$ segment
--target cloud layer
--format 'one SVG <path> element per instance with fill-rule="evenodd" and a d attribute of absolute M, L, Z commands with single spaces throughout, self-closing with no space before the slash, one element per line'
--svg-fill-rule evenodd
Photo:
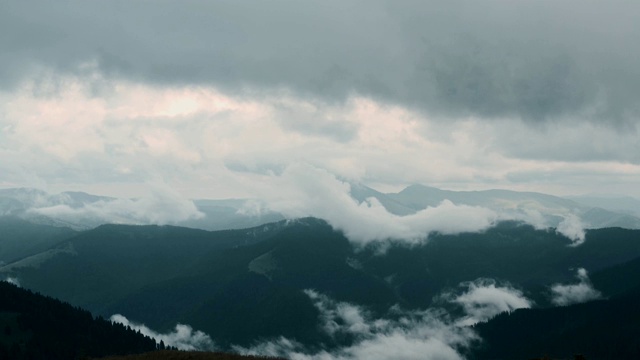
<path fill-rule="evenodd" d="M 459 118 L 454 122 L 444 122 L 404 107 L 391 105 L 365 97 L 353 97 L 342 103 L 324 103 L 295 94 L 274 92 L 266 95 L 225 93 L 215 87 L 182 85 L 151 85 L 109 78 L 90 67 L 86 76 L 50 73 L 41 80 L 30 78 L 12 91 L 0 91 L 0 155 L 4 160 L 0 165 L 0 186 L 42 188 L 49 191 L 77 190 L 121 197 L 138 197 L 148 184 L 163 183 L 192 198 L 248 197 L 268 173 L 281 171 L 290 164 L 302 161 L 325 169 L 342 178 L 393 190 L 412 182 L 452 189 L 504 188 L 551 193 L 599 192 L 603 188 L 594 184 L 607 183 L 607 191 L 639 195 L 636 185 L 640 178 L 640 145 L 637 141 L 638 129 L 629 128 L 623 134 L 614 128 L 598 125 L 561 122 L 533 128 L 520 122 L 507 119 L 488 122 L 472 117 Z M 95 91 L 94 86 L 105 87 L 104 91 Z"/>
<path fill-rule="evenodd" d="M 557 227 L 557 232 L 563 235 L 572 240 L 571 246 L 578 246 L 584 243 L 586 234 L 584 229 L 585 227 L 579 217 L 573 214 L 567 214 Z"/>
<path fill-rule="evenodd" d="M 497 213 L 485 208 L 454 204 L 447 200 L 435 207 L 430 207 L 411 215 L 400 216 L 389 213 L 376 198 L 369 198 L 360 203 L 351 197 L 349 184 L 339 180 L 333 175 L 324 170 L 315 168 L 304 164 L 293 164 L 285 169 L 281 175 L 272 177 L 272 183 L 257 197 L 265 200 L 265 206 L 290 218 L 297 218 L 311 216 L 323 219 L 338 230 L 343 231 L 350 240 L 357 245 L 364 245 L 370 242 L 377 242 L 391 239 L 415 244 L 425 240 L 431 232 L 449 233 L 470 232 L 483 230 L 494 224 L 498 217 Z"/>
<path fill-rule="evenodd" d="M 477 279 L 475 281 L 461 284 L 462 287 L 467 287 L 465 292 L 453 298 L 452 302 L 463 307 L 466 316 L 458 320 L 457 324 L 465 326 L 472 325 L 479 322 L 483 322 L 503 312 L 510 312 L 517 309 L 524 308 L 530 308 L 532 304 L 523 294 L 522 292 L 508 285 L 498 285 L 493 279 Z M 451 297 L 451 293 L 447 296 Z"/>
<path fill-rule="evenodd" d="M 1 38 L 5 56 L 0 64 L 2 83 L 11 85 L 42 67 L 54 68 L 56 72 L 82 74 L 84 63 L 94 62 L 100 71 L 111 76 L 159 84 L 207 83 L 236 93 L 247 89 L 281 89 L 329 101 L 343 101 L 353 93 L 421 109 L 440 115 L 496 118 L 513 117 L 536 121 L 567 117 L 579 117 L 597 122 L 621 125 L 637 122 L 639 108 L 633 95 L 640 90 L 640 76 L 636 70 L 640 49 L 635 40 L 640 36 L 640 29 L 634 16 L 640 10 L 635 2 L 602 3 L 597 1 L 571 1 L 555 2 L 491 0 L 487 3 L 436 1 L 395 2 L 383 1 L 324 2 L 304 5 L 289 1 L 278 1 L 268 4 L 254 3 L 249 9 L 227 1 L 204 4 L 192 1 L 130 4 L 125 2 L 93 3 L 69 1 L 54 5 L 44 1 L 34 4 L 10 3 L 2 4 L 0 33 L 16 35 Z"/>
<path fill-rule="evenodd" d="M 194 331 L 189 325 L 177 324 L 173 332 L 165 333 L 159 333 L 152 330 L 143 324 L 140 324 L 129 321 L 125 316 L 119 314 L 115 314 L 110 317 L 111 322 L 119 323 L 141 333 L 154 339 L 159 343 L 162 341 L 165 345 L 175 347 L 181 350 L 190 350 L 211 351 L 215 350 L 215 344 L 208 335 L 200 331 Z"/>
<path fill-rule="evenodd" d="M 42 217 L 46 217 L 45 222 L 81 229 L 91 228 L 106 223 L 129 224 L 174 224 L 184 221 L 202 218 L 206 215 L 199 211 L 193 201 L 186 199 L 175 190 L 162 183 L 147 184 L 147 189 L 140 193 L 138 198 L 122 198 L 104 197 L 78 192 L 65 192 L 57 194 L 51 194 L 41 190 L 24 188 L 0 190 L 0 215 L 18 216 L 39 222 Z"/>
<path fill-rule="evenodd" d="M 300 344 L 285 338 L 281 338 L 257 344 L 250 348 L 235 347 L 235 350 L 243 354 L 278 356 L 294 359 L 390 359 L 411 359 L 424 358 L 450 360 L 462 360 L 461 356 L 457 349 L 466 348 L 479 339 L 469 328 L 451 326 L 442 317 L 443 313 L 436 311 L 404 311 L 400 309 L 392 309 L 394 318 L 373 319 L 361 308 L 356 305 L 336 301 L 313 291 L 305 291 L 321 313 L 321 328 L 328 334 L 333 336 L 339 333 L 343 336 L 351 336 L 356 341 L 353 345 L 331 350 L 323 350 L 313 353 Z"/>
<path fill-rule="evenodd" d="M 530 306 L 530 302 L 518 291 L 506 285 L 497 286 L 494 281 L 486 279 L 460 285 L 469 287 L 466 291 L 449 300 L 462 305 L 466 315 L 459 319 L 452 319 L 443 309 L 430 309 L 423 311 L 406 311 L 395 305 L 384 318 L 376 318 L 360 306 L 344 302 L 339 302 L 312 290 L 304 291 L 320 312 L 320 328 L 331 337 L 339 335 L 350 337 L 354 344 L 331 350 L 310 351 L 300 344 L 286 338 L 281 338 L 259 343 L 250 348 L 235 347 L 239 353 L 272 356 L 280 356 L 293 359 L 321 359 L 325 360 L 342 359 L 417 359 L 422 358 L 448 360 L 461 360 L 466 349 L 477 344 L 480 340 L 470 327 L 470 319 L 485 320 L 501 312 Z"/>
<path fill-rule="evenodd" d="M 594 300 L 599 298 L 603 295 L 598 290 L 594 289 L 588 277 L 587 271 L 583 268 L 576 269 L 576 278 L 580 281 L 576 284 L 565 285 L 561 284 L 556 284 L 551 287 L 551 300 L 554 305 L 563 306 Z"/>
<path fill-rule="evenodd" d="M 516 212 L 506 208 L 491 208 L 459 204 L 455 204 L 448 200 L 442 201 L 439 205 L 425 208 L 413 214 L 401 216 L 390 213 L 374 196 L 359 202 L 352 197 L 350 184 L 337 178 L 327 171 L 302 163 L 297 163 L 286 167 L 281 173 L 265 177 L 261 187 L 256 189 L 255 197 L 263 201 L 262 206 L 254 201 L 248 202 L 245 212 L 253 211 L 260 213 L 261 206 L 291 218 L 311 216 L 326 220 L 335 229 L 344 232 L 345 236 L 353 243 L 360 246 L 373 242 L 396 241 L 408 244 L 417 244 L 427 240 L 430 233 L 452 234 L 482 231 L 502 220 L 518 220 L 530 223 L 539 228 L 549 227 L 540 211 L 524 211 Z M 584 241 L 584 232 L 580 219 L 573 215 L 568 214 L 557 230 L 578 245 Z"/>
<path fill-rule="evenodd" d="M 64 0 L 59 4 L 10 2 L 0 4 L 0 150 L 0 187 L 34 187 L 54 191 L 77 190 L 121 197 L 136 197 L 148 185 L 160 181 L 191 198 L 248 198 L 270 172 L 280 172 L 292 163 L 305 162 L 353 182 L 360 182 L 384 191 L 418 183 L 459 190 L 503 188 L 567 195 L 608 192 L 640 197 L 640 122 L 640 108 L 635 95 L 640 92 L 640 75 L 638 71 L 640 26 L 634 17 L 640 6 L 633 2 L 494 0 L 483 3 L 442 1 L 328 1 L 304 5 L 286 0 L 242 6 L 230 0 L 205 4 L 197 1 L 141 3 Z"/>
<path fill-rule="evenodd" d="M 200 212 L 192 201 L 184 199 L 179 194 L 165 186 L 157 187 L 152 188 L 149 196 L 136 199 L 106 199 L 84 203 L 79 206 L 65 204 L 45 205 L 28 209 L 26 214 L 33 214 L 42 215 L 72 224 L 90 224 L 97 225 L 105 223 L 142 224 L 172 224 L 187 220 L 203 218 L 204 214 Z"/>

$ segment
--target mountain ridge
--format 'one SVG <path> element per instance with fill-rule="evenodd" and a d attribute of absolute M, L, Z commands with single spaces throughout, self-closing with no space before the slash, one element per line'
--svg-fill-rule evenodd
<path fill-rule="evenodd" d="M 178 322 L 189 324 L 209 334 L 223 345 L 239 344 L 245 346 L 257 338 L 284 335 L 309 343 L 334 341 L 317 332 L 318 311 L 303 291 L 313 289 L 336 300 L 364 306 L 374 314 L 383 314 L 396 304 L 408 309 L 419 309 L 437 305 L 434 300 L 440 292 L 455 290 L 463 283 L 485 277 L 512 284 L 540 306 L 550 306 L 549 289 L 553 284 L 575 282 L 573 268 L 584 267 L 593 273 L 640 257 L 639 231 L 615 228 L 587 230 L 585 244 L 570 248 L 571 241 L 554 231 L 538 230 L 529 225 L 515 222 L 501 223 L 481 233 L 463 233 L 455 235 L 433 234 L 429 241 L 421 245 L 391 245 L 383 255 L 375 245 L 356 249 L 344 235 L 320 219 L 307 218 L 294 221 L 284 221 L 249 229 L 211 232 L 173 226 L 106 225 L 81 233 L 65 242 L 73 245 L 74 253 L 61 253 L 41 264 L 39 268 L 12 269 L 10 264 L 0 269 L 0 274 L 18 279 L 22 285 L 86 308 L 105 317 L 118 313 L 167 332 Z M 256 262 L 268 254 L 268 266 L 256 268 Z M 280 315 L 286 312 L 298 315 L 290 317 L 285 323 Z M 267 326 L 261 319 L 270 319 Z"/>
<path fill-rule="evenodd" d="M 498 189 L 467 191 L 444 190 L 420 184 L 413 184 L 396 193 L 383 193 L 361 184 L 350 184 L 350 195 L 356 202 L 363 202 L 370 198 L 374 198 L 383 205 L 389 213 L 400 216 L 410 215 L 426 208 L 436 206 L 446 199 L 458 205 L 466 205 L 483 207 L 524 217 L 532 211 L 541 213 L 550 227 L 557 227 L 565 216 L 573 214 L 579 217 L 588 228 L 596 228 L 613 226 L 640 229 L 640 216 L 627 210 L 614 211 L 611 206 L 600 207 L 592 202 L 579 203 L 579 198 L 565 198 L 537 192 L 526 192 Z M 156 223 L 146 218 L 127 218 L 127 207 L 142 206 L 131 199 L 110 208 L 111 203 L 123 200 L 111 197 L 99 196 L 81 192 L 64 192 L 57 194 L 49 194 L 39 189 L 25 188 L 0 189 L 0 214 L 16 216 L 33 222 L 84 230 L 106 223 L 115 222 L 138 224 Z M 168 221 L 167 214 L 163 215 L 161 224 L 166 224 L 211 230 L 235 229 L 251 227 L 284 219 L 284 215 L 271 211 L 254 213 L 243 210 L 249 199 L 197 199 L 188 201 L 200 215 L 193 213 L 190 218 Z M 64 215 L 56 216 L 56 211 Z M 111 213 L 117 209 L 118 213 Z"/>

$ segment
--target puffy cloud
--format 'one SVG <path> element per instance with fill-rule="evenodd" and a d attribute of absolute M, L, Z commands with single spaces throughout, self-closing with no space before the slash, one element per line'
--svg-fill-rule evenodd
<path fill-rule="evenodd" d="M 115 314 L 110 317 L 111 322 L 119 323 L 123 325 L 128 326 L 137 331 L 156 340 L 158 342 L 163 341 L 165 345 L 175 347 L 181 350 L 195 350 L 208 351 L 215 350 L 215 345 L 211 338 L 206 334 L 200 331 L 194 331 L 190 325 L 177 324 L 174 331 L 167 333 L 159 333 L 142 324 L 135 323 L 128 320 L 125 316 L 119 314 Z"/>
<path fill-rule="evenodd" d="M 425 358 L 429 359 L 448 360 L 462 360 L 463 358 L 451 345 L 452 341 L 462 341 L 466 343 L 468 340 L 465 336 L 454 332 L 447 331 L 447 328 L 440 329 L 436 329 L 428 327 L 418 327 L 409 331 L 397 330 L 388 334 L 380 335 L 343 350 L 343 352 L 334 358 L 339 359 L 387 359 L 392 358 L 396 359 L 411 360 Z M 422 336 L 433 336 L 425 339 Z M 444 338 L 452 337 L 448 339 Z"/>
<path fill-rule="evenodd" d="M 412 311 L 405 311 L 396 306 L 391 309 L 387 318 L 374 319 L 365 309 L 353 304 L 335 301 L 328 297 L 311 290 L 305 291 L 321 314 L 321 327 L 330 337 L 338 334 L 352 336 L 354 344 L 331 350 L 310 351 L 300 344 L 282 337 L 271 341 L 261 342 L 250 348 L 235 347 L 236 351 L 245 354 L 280 356 L 293 359 L 374 359 L 416 359 L 423 358 L 447 360 L 463 360 L 460 351 L 470 346 L 478 340 L 477 335 L 469 328 L 452 324 L 449 320 L 447 314 L 440 310 Z"/>
<path fill-rule="evenodd" d="M 320 328 L 331 337 L 338 335 L 351 337 L 352 344 L 331 349 L 311 350 L 299 343 L 283 337 L 269 341 L 260 342 L 249 348 L 236 346 L 235 350 L 244 354 L 263 355 L 304 360 L 397 359 L 423 359 L 460 360 L 464 358 L 463 352 L 481 340 L 469 326 L 479 321 L 485 321 L 501 312 L 530 307 L 531 303 L 522 293 L 506 284 L 498 287 L 496 281 L 489 279 L 480 279 L 459 285 L 466 290 L 458 295 L 451 292 L 442 294 L 439 299 L 462 306 L 464 315 L 458 319 L 453 319 L 445 310 L 436 308 L 407 311 L 396 305 L 382 318 L 376 318 L 365 309 L 357 305 L 334 300 L 313 290 L 304 290 L 320 313 Z"/>
<path fill-rule="evenodd" d="M 576 272 L 576 276 L 580 283 L 567 285 L 559 284 L 554 284 L 551 288 L 552 303 L 559 306 L 572 305 L 570 304 L 580 303 L 600 298 L 602 295 L 598 290 L 594 289 L 588 277 L 587 271 L 583 268 L 579 268 Z"/>
<path fill-rule="evenodd" d="M 604 126 L 563 123 L 534 128 L 506 120 L 485 122 L 474 116 L 452 122 L 442 122 L 411 109 L 356 95 L 343 102 L 324 102 L 286 91 L 261 94 L 252 93 L 241 95 L 210 86 L 170 85 L 155 86 L 107 77 L 89 67 L 85 75 L 63 75 L 47 72 L 43 80 L 29 78 L 12 92 L 0 92 L 0 155 L 4 160 L 0 165 L 0 186 L 29 186 L 62 191 L 72 189 L 118 196 L 137 197 L 136 191 L 160 179 L 191 197 L 225 198 L 250 196 L 270 172 L 280 172 L 292 163 L 305 162 L 352 181 L 395 189 L 413 182 L 453 189 L 509 188 L 519 190 L 559 193 L 596 192 L 602 190 L 597 184 L 607 182 L 609 190 L 638 196 L 636 185 L 639 179 L 637 128 L 630 127 L 623 133 Z M 592 153 L 583 157 L 566 155 Z M 530 150 L 518 152 L 523 146 Z"/>
<path fill-rule="evenodd" d="M 575 247 L 584 241 L 584 230 L 580 219 L 564 208 L 548 208 L 534 202 L 514 203 L 505 200 L 483 206 L 474 206 L 454 203 L 446 199 L 435 206 L 429 206 L 412 214 L 399 216 L 390 212 L 374 196 L 359 202 L 351 196 L 351 185 L 325 170 L 302 163 L 296 163 L 288 166 L 278 175 L 265 176 L 259 187 L 254 188 L 255 192 L 254 196 L 263 202 L 252 200 L 247 203 L 241 212 L 259 214 L 266 209 L 281 213 L 288 218 L 297 218 L 309 216 L 325 219 L 333 228 L 341 231 L 356 245 L 365 245 L 372 242 L 398 241 L 408 244 L 415 244 L 425 241 L 432 232 L 447 234 L 482 231 L 502 220 L 517 220 L 527 222 L 540 229 L 545 229 L 554 225 L 548 219 L 557 217 L 564 218 L 556 230 L 571 239 Z"/>
<path fill-rule="evenodd" d="M 280 176 L 273 176 L 269 179 L 271 183 L 263 187 L 257 197 L 264 200 L 267 208 L 292 218 L 311 216 L 323 219 L 335 228 L 343 232 L 354 243 L 359 245 L 391 239 L 415 244 L 425 240 L 430 232 L 450 233 L 481 231 L 494 224 L 499 216 L 493 211 L 485 208 L 463 205 L 456 205 L 449 201 L 444 201 L 436 207 L 429 207 L 414 214 L 403 216 L 390 214 L 376 198 L 369 198 L 360 204 L 350 196 L 350 184 L 339 180 L 325 170 L 299 163 L 288 166 Z M 255 203 L 251 201 L 250 206 L 255 207 Z"/>
<path fill-rule="evenodd" d="M 522 308 L 531 308 L 532 302 L 523 296 L 522 292 L 506 284 L 499 287 L 493 279 L 477 279 L 475 281 L 461 284 L 461 286 L 467 288 L 465 292 L 457 296 L 450 294 L 444 295 L 454 303 L 462 306 L 467 315 L 457 321 L 458 325 L 472 325 L 476 323 L 486 321 L 502 312 L 508 312 Z"/>
<path fill-rule="evenodd" d="M 342 333 L 360 335 L 371 335 L 373 330 L 374 331 L 388 325 L 388 322 L 382 321 L 372 323 L 368 320 L 369 314 L 362 307 L 344 302 L 336 302 L 328 297 L 313 290 L 304 290 L 305 294 L 314 302 L 314 306 L 318 309 L 321 315 L 322 327 L 326 333 L 333 336 L 337 333 Z"/>
<path fill-rule="evenodd" d="M 45 204 L 41 203 L 28 209 L 26 214 L 33 214 L 42 215 L 71 224 L 92 224 L 97 225 L 105 223 L 142 224 L 169 224 L 191 219 L 203 218 L 204 214 L 200 212 L 192 201 L 185 199 L 176 192 L 165 185 L 158 184 L 150 187 L 150 192 L 149 196 L 136 199 L 122 199 L 102 198 L 96 201 L 85 202 L 78 204 L 66 202 L 61 198 L 62 202 Z"/>
<path fill-rule="evenodd" d="M 585 234 L 584 225 L 578 216 L 573 214 L 569 214 L 564 217 L 563 221 L 559 224 L 556 231 L 568 238 L 573 242 L 570 246 L 578 246 L 585 242 Z"/>

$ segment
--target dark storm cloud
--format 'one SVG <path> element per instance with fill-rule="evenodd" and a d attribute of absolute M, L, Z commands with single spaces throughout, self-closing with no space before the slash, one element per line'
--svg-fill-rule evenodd
<path fill-rule="evenodd" d="M 354 94 L 420 109 L 439 117 L 473 116 L 486 117 L 518 117 L 531 121 L 576 117 L 623 126 L 637 123 L 640 113 L 637 95 L 640 91 L 640 21 L 640 3 L 632 1 L 506 1 L 325 1 L 309 2 L 287 1 L 227 1 L 205 2 L 201 1 L 3 2 L 0 6 L 0 78 L 5 87 L 14 85 L 43 67 L 64 73 L 88 71 L 81 65 L 93 61 L 103 74 L 138 81 L 178 84 L 210 84 L 232 92 L 286 90 L 298 95 L 330 102 L 340 102 Z"/>

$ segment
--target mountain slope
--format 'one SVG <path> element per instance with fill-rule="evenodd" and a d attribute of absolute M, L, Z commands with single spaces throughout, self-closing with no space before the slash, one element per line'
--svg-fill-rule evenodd
<path fill-rule="evenodd" d="M 0 337 L 0 359 L 34 359 L 63 360 L 89 356 L 94 357 L 112 355 L 120 355 L 145 352 L 155 350 L 157 346 L 155 341 L 120 325 L 112 323 L 101 318 L 94 319 L 90 313 L 54 299 L 42 296 L 8 283 L 0 281 Z"/>
<path fill-rule="evenodd" d="M 590 276 L 593 286 L 607 296 L 612 297 L 620 296 L 624 294 L 632 292 L 640 288 L 640 258 L 637 258 L 630 261 L 610 267 L 594 273 Z"/>
<path fill-rule="evenodd" d="M 259 241 L 273 231 L 278 231 L 279 224 L 248 230 L 209 232 L 201 230 L 168 226 L 144 226 L 106 225 L 84 232 L 44 252 L 1 267 L 0 274 L 18 277 L 23 286 L 37 290 L 43 293 L 98 312 L 123 296 L 145 285 L 180 276 L 193 274 L 193 266 L 198 258 L 226 247 L 237 246 Z"/>
<path fill-rule="evenodd" d="M 590 206 L 602 208 L 608 210 L 625 214 L 628 214 L 636 216 L 640 216 L 640 200 L 632 197 L 614 196 L 609 197 L 607 196 L 569 196 L 565 198 Z"/>
<path fill-rule="evenodd" d="M 84 232 L 49 251 L 2 267 L 1 274 L 18 278 L 23 285 L 87 308 L 99 315 L 108 316 L 117 313 L 161 331 L 168 331 L 178 323 L 188 324 L 210 335 L 221 346 L 239 345 L 248 346 L 256 340 L 283 336 L 308 344 L 335 344 L 343 340 L 329 338 L 318 327 L 320 313 L 304 290 L 312 289 L 335 300 L 362 306 L 374 316 L 383 314 L 396 304 L 405 309 L 418 310 L 434 306 L 444 306 L 439 299 L 441 293 L 459 291 L 462 283 L 488 278 L 519 289 L 539 307 L 551 306 L 549 290 L 552 285 L 574 283 L 575 268 L 586 268 L 591 274 L 640 257 L 640 231 L 615 228 L 588 230 L 583 245 L 572 248 L 570 240 L 552 230 L 536 230 L 530 226 L 514 222 L 504 222 L 481 233 L 465 233 L 457 235 L 431 234 L 428 242 L 410 247 L 392 243 L 385 249 L 373 245 L 362 249 L 355 249 L 345 236 L 321 220 L 310 218 L 267 225 L 251 229 L 214 232 L 167 226 L 138 226 L 110 225 Z"/>
<path fill-rule="evenodd" d="M 427 244 L 413 247 L 391 246 L 383 256 L 376 247 L 356 251 L 342 234 L 334 231 L 324 222 L 314 219 L 307 219 L 291 223 L 257 243 L 212 251 L 190 262 L 190 272 L 160 281 L 154 280 L 101 308 L 104 315 L 120 313 L 161 330 L 170 329 L 177 322 L 187 323 L 209 334 L 221 344 L 247 344 L 256 339 L 285 335 L 307 343 L 325 340 L 316 330 L 318 312 L 302 291 L 310 288 L 337 300 L 361 305 L 376 313 L 383 313 L 395 304 L 412 309 L 423 309 L 436 304 L 433 299 L 443 291 L 454 290 L 462 282 L 485 278 L 507 281 L 521 289 L 540 306 L 550 306 L 549 287 L 555 283 L 574 283 L 574 268 L 583 267 L 595 272 L 640 256 L 640 233 L 634 230 L 604 229 L 587 231 L 587 241 L 579 247 L 569 247 L 567 239 L 551 231 L 541 231 L 516 223 L 504 223 L 483 233 L 452 235 L 434 235 Z"/>
<path fill-rule="evenodd" d="M 510 313 L 503 313 L 486 323 L 478 324 L 475 328 L 483 340 L 483 344 L 474 354 L 476 359 L 510 359 L 549 355 L 553 358 L 569 358 L 575 354 L 582 354 L 588 359 L 640 359 L 640 291 L 630 295 L 610 300 L 603 300 L 563 307 L 544 309 L 520 309 Z"/>
<path fill-rule="evenodd" d="M 57 243 L 76 235 L 76 232 L 68 228 L 51 226 L 31 223 L 22 219 L 12 216 L 0 216 L 0 265 L 12 262 L 25 257 L 44 251 Z"/>
<path fill-rule="evenodd" d="M 604 298 L 600 300 L 574 305 L 540 309 L 520 309 L 510 313 L 504 313 L 484 323 L 477 324 L 475 328 L 484 341 L 475 351 L 476 358 L 509 359 L 518 357 L 550 355 L 554 358 L 567 358 L 576 353 L 584 354 L 587 359 L 631 359 L 640 358 L 640 257 L 596 272 L 590 275 L 592 286 L 601 292 Z"/>

